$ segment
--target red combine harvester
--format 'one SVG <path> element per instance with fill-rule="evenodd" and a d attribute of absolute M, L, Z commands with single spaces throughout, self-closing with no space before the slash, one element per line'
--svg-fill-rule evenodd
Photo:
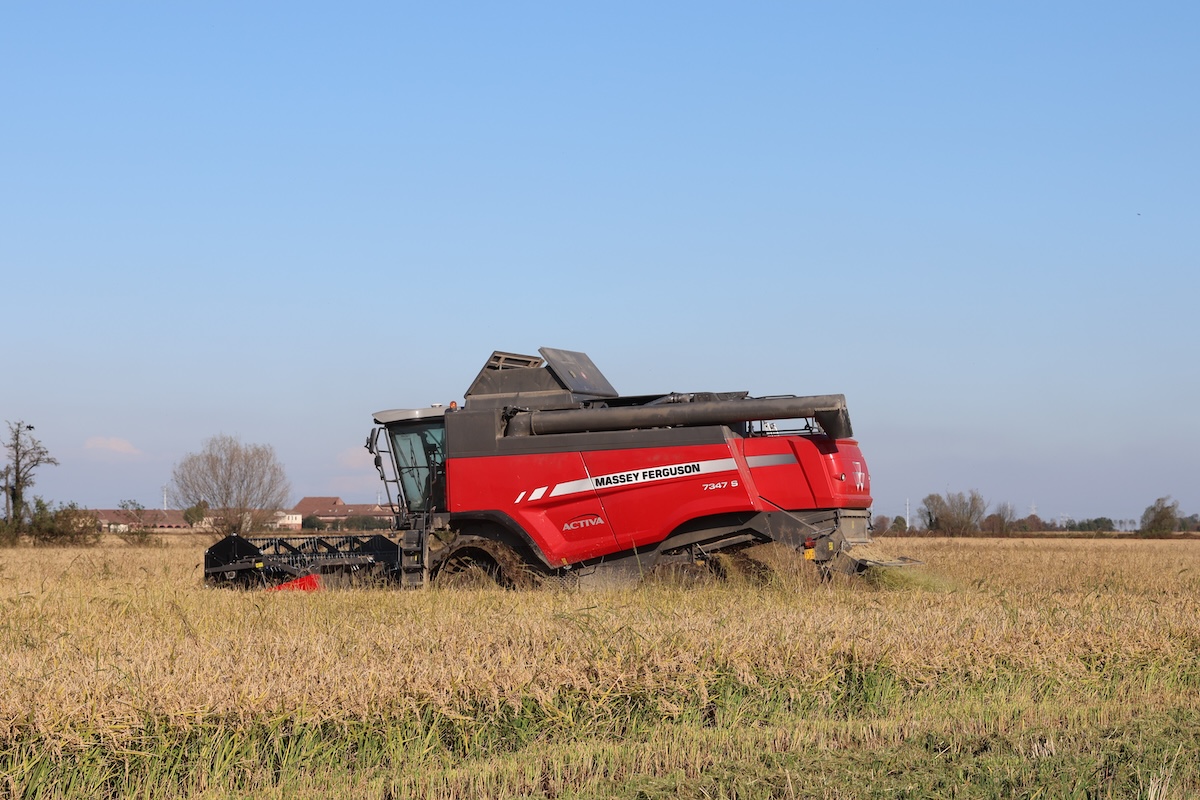
<path fill-rule="evenodd" d="M 207 579 L 248 585 L 277 584 L 311 574 L 366 571 L 414 588 L 469 570 L 481 570 L 503 584 L 525 585 L 549 579 L 581 584 L 639 576 L 662 564 L 705 562 L 714 554 L 775 542 L 799 549 L 823 571 L 858 572 L 872 566 L 901 566 L 914 562 L 870 555 L 870 475 L 852 431 L 844 395 L 748 397 L 746 392 L 620 396 L 585 354 L 542 347 L 541 357 L 494 352 L 466 392 L 464 405 L 380 411 L 368 441 L 394 513 L 393 535 L 333 536 L 227 537 L 206 552 Z"/>

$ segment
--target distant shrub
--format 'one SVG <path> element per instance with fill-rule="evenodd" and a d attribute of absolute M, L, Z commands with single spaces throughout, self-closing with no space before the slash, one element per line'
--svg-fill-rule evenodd
<path fill-rule="evenodd" d="M 307 530 L 323 531 L 327 527 L 326 523 L 315 514 L 307 516 L 302 519 L 302 529 Z"/>
<path fill-rule="evenodd" d="M 390 529 L 391 525 L 390 520 L 367 515 L 348 516 L 343 525 L 344 530 L 359 531 L 365 531 Z"/>
<path fill-rule="evenodd" d="M 42 498 L 36 497 L 30 512 L 27 531 L 27 535 L 35 545 L 93 546 L 100 541 L 99 523 L 94 514 L 74 503 L 63 504 L 53 507 Z"/>

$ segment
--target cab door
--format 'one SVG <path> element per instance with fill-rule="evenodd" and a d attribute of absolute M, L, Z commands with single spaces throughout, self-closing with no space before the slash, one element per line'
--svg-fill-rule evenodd
<path fill-rule="evenodd" d="M 404 423 L 392 423 L 388 428 L 399 481 L 407 510 L 411 513 L 425 513 L 446 510 L 445 447 L 445 422 L 440 418 L 436 420 L 423 420 Z"/>

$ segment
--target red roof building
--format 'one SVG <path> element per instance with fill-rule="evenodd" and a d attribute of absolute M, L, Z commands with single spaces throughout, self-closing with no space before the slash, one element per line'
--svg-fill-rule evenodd
<path fill-rule="evenodd" d="M 347 504 L 339 497 L 308 496 L 301 499 L 292 510 L 293 515 L 298 515 L 303 519 L 315 516 L 325 524 L 341 528 L 350 517 L 367 517 L 378 520 L 391 522 L 392 512 L 389 507 L 377 503 L 365 504 Z"/>
<path fill-rule="evenodd" d="M 185 521 L 182 511 L 176 510 L 146 509 L 139 510 L 113 509 L 88 510 L 95 518 L 102 531 L 111 532 L 123 532 L 139 529 L 184 529 L 192 527 Z"/>

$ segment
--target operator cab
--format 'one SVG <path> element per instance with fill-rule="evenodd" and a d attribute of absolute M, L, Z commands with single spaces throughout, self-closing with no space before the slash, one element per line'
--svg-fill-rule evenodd
<path fill-rule="evenodd" d="M 383 454 L 390 449 L 400 493 L 399 502 L 411 514 L 429 513 L 446 510 L 445 439 L 444 406 L 434 406 L 426 409 L 399 409 L 379 412 L 374 415 L 374 420 L 384 428 L 377 430 L 367 445 L 375 457 L 376 466 L 384 476 L 385 483 L 391 483 L 384 472 Z M 386 445 L 381 447 L 378 439 L 386 429 Z"/>

